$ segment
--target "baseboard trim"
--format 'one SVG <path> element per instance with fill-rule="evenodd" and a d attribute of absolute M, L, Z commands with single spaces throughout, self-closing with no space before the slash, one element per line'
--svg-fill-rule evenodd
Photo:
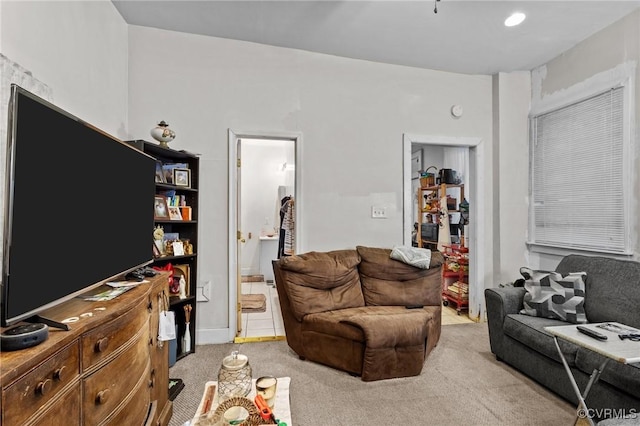
<path fill-rule="evenodd" d="M 196 345 L 229 343 L 233 341 L 229 338 L 230 334 L 229 328 L 222 329 L 204 329 L 196 330 Z"/>
<path fill-rule="evenodd" d="M 286 340 L 286 336 L 260 336 L 256 337 L 237 337 L 234 339 L 234 343 L 247 343 L 256 342 L 275 341 L 279 341 Z"/>

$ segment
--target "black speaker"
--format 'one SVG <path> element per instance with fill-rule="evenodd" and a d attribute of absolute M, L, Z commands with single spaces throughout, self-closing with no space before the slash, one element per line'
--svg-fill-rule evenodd
<path fill-rule="evenodd" d="M 12 351 L 31 347 L 39 344 L 45 341 L 48 337 L 48 327 L 46 324 L 38 323 L 31 323 L 33 324 L 20 325 L 9 328 L 0 334 L 1 349 L 4 351 Z"/>

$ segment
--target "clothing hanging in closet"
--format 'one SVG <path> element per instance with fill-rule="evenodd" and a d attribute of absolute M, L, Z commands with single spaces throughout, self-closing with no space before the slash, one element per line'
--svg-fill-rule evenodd
<path fill-rule="evenodd" d="M 280 230 L 279 239 L 278 258 L 285 256 L 290 256 L 295 254 L 295 218 L 294 199 L 290 196 L 286 196 L 281 199 L 280 220 Z"/>

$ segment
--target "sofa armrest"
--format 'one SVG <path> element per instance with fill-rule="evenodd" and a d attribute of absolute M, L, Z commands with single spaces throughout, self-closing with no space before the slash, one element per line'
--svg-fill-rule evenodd
<path fill-rule="evenodd" d="M 506 316 L 510 314 L 518 314 L 523 307 L 523 300 L 526 290 L 521 287 L 506 287 L 502 288 L 489 288 L 484 290 L 485 297 L 487 318 L 491 349 L 498 358 L 502 358 L 503 344 L 504 338 L 503 323 Z"/>
<path fill-rule="evenodd" d="M 523 308 L 523 300 L 526 290 L 522 287 L 502 287 L 498 288 L 491 288 L 485 289 L 485 298 L 487 307 L 487 311 L 489 311 L 489 305 L 492 304 L 492 311 L 496 312 L 500 312 L 500 317 L 504 319 L 505 315 L 519 313 Z"/>

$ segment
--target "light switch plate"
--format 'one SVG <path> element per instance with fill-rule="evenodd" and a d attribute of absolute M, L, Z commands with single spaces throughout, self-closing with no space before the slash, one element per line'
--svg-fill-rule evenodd
<path fill-rule="evenodd" d="M 381 206 L 372 206 L 371 215 L 372 218 L 380 219 L 383 218 L 387 218 L 386 208 Z"/>

